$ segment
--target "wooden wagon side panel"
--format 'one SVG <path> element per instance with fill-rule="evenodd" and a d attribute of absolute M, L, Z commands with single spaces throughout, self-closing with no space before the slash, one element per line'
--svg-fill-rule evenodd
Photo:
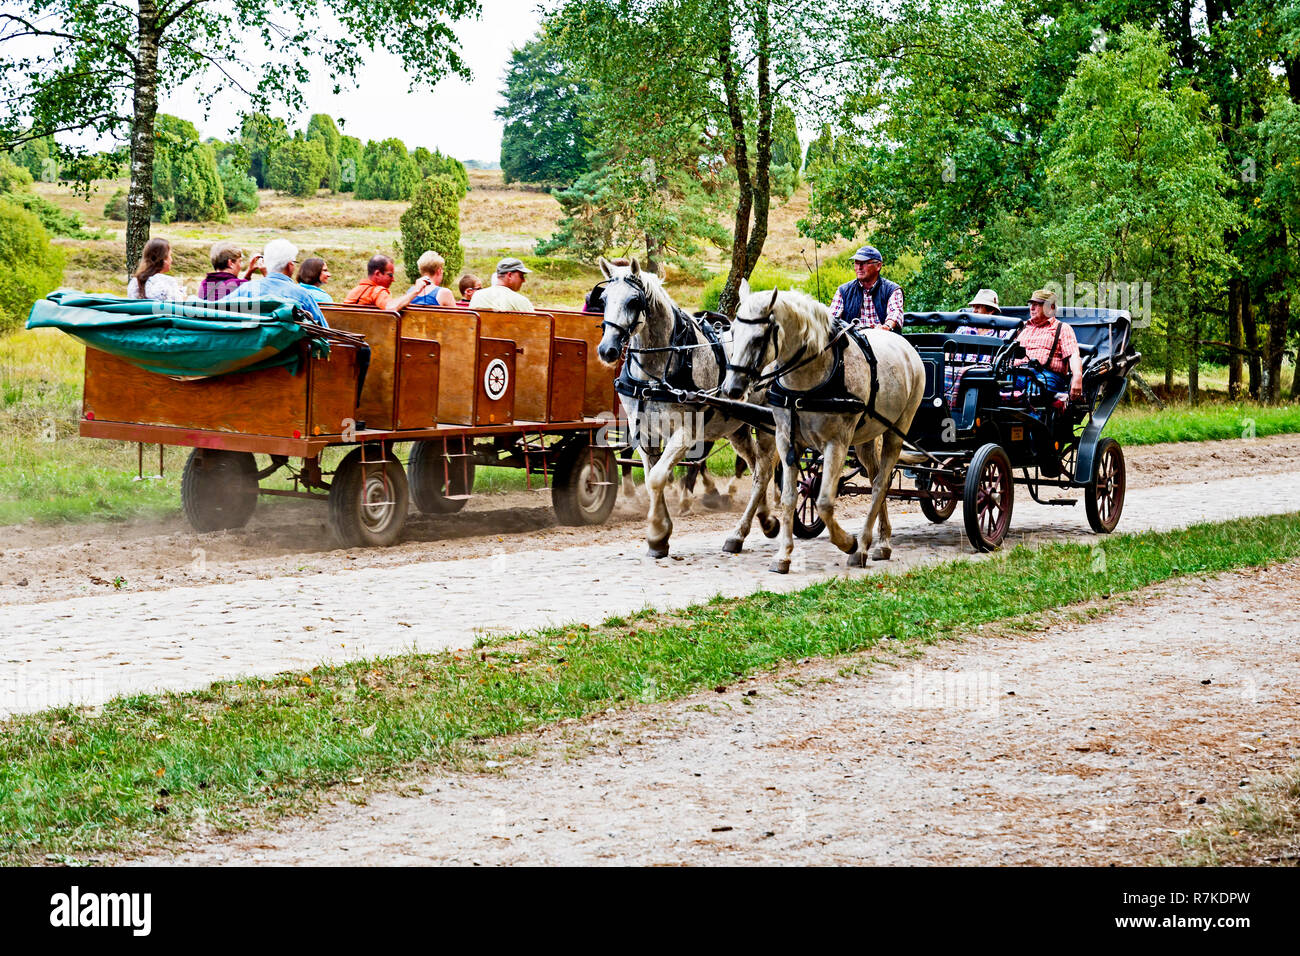
<path fill-rule="evenodd" d="M 405 337 L 401 338 L 396 428 L 401 429 L 434 427 L 438 420 L 438 397 L 440 366 L 440 345 L 434 340 Z"/>
<path fill-rule="evenodd" d="M 83 417 L 91 420 L 189 428 L 263 435 L 302 437 L 309 434 L 308 404 L 310 372 L 302 369 L 296 377 L 286 367 L 236 373 L 194 381 L 180 381 L 138 368 L 125 360 L 93 348 L 86 349 Z M 325 412 L 322 406 L 322 416 L 337 414 L 336 406 Z M 327 373 L 322 379 L 331 383 L 335 378 Z M 345 369 L 342 359 L 333 371 Z M 355 371 L 350 386 L 355 391 Z"/>
<path fill-rule="evenodd" d="M 515 408 L 515 387 L 517 379 L 517 344 L 513 340 L 487 337 L 481 337 L 479 341 L 477 372 L 477 388 L 478 394 L 475 425 L 493 425 L 507 423 L 519 417 Z"/>
<path fill-rule="evenodd" d="M 585 394 L 583 405 L 583 416 L 589 417 L 616 412 L 621 415 L 621 406 L 614 391 L 613 384 L 618 369 L 605 365 L 599 358 L 597 350 L 602 334 L 600 323 L 602 316 L 594 313 L 572 312 L 560 310 L 550 310 L 553 317 L 556 337 L 579 339 L 587 342 Z"/>
<path fill-rule="evenodd" d="M 514 385 L 514 417 L 519 420 L 541 422 L 549 421 L 549 406 L 553 321 L 550 313 L 514 313 L 482 310 L 480 314 L 482 336 L 514 341 L 517 349 L 513 379 Z"/>
<path fill-rule="evenodd" d="M 309 366 L 309 434 L 314 436 L 339 434 L 344 430 L 348 421 L 357 422 L 357 385 L 360 361 L 358 347 L 332 342 L 329 357 L 312 359 Z"/>
<path fill-rule="evenodd" d="M 438 423 L 464 425 L 476 425 L 476 409 L 478 393 L 482 389 L 477 376 L 480 329 L 480 313 L 464 309 L 410 308 L 403 311 L 403 335 L 409 338 L 431 340 L 438 343 L 440 353 L 436 410 Z"/>
<path fill-rule="evenodd" d="M 326 305 L 321 308 L 331 327 L 364 335 L 371 350 L 370 362 L 356 416 L 370 428 L 389 429 L 395 427 L 395 408 L 398 371 L 398 347 L 400 332 L 400 319 L 398 313 L 367 307 Z"/>
<path fill-rule="evenodd" d="M 550 422 L 568 422 L 583 419 L 586 394 L 588 344 L 580 339 L 557 337 L 553 340 L 551 377 Z"/>

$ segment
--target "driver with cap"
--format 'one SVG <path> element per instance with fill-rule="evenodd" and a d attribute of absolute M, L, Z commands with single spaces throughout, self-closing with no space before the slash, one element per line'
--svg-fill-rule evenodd
<path fill-rule="evenodd" d="M 1082 369 L 1080 353 L 1075 334 L 1072 327 L 1056 318 L 1057 304 L 1056 293 L 1049 289 L 1034 291 L 1029 300 L 1030 316 L 1016 340 L 1024 347 L 1028 360 L 1034 360 L 1044 369 L 1047 387 L 1054 392 L 1062 392 L 1068 386 L 1070 400 L 1077 401 L 1082 397 Z"/>
<path fill-rule="evenodd" d="M 520 259 L 511 257 L 501 259 L 496 269 L 493 286 L 474 291 L 469 303 L 469 309 L 514 312 L 531 312 L 535 310 L 529 299 L 518 292 L 525 280 L 526 274 L 531 272 Z"/>
<path fill-rule="evenodd" d="M 880 276 L 883 260 L 881 253 L 873 246 L 864 246 L 853 255 L 853 262 L 856 278 L 838 288 L 830 305 L 831 318 L 855 322 L 864 327 L 880 326 L 895 331 L 901 330 L 903 323 L 903 292 L 897 284 Z"/>

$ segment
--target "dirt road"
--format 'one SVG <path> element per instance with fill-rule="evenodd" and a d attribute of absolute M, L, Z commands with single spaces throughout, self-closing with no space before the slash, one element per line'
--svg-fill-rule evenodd
<path fill-rule="evenodd" d="M 28 711 L 71 701 L 94 703 L 128 691 L 201 687 L 215 679 L 313 666 L 321 662 L 400 652 L 470 646 L 479 636 L 576 621 L 594 622 L 649 606 L 666 608 L 760 589 L 792 589 L 833 575 L 871 573 L 970 554 L 957 522 L 932 527 L 918 512 L 896 516 L 895 560 L 848 573 L 841 555 L 824 539 L 799 545 L 794 573 L 783 577 L 768 573 L 773 542 L 754 535 L 744 555 L 724 556 L 718 549 L 733 514 L 691 516 L 678 522 L 673 559 L 657 563 L 644 559 L 640 520 L 628 505 L 612 526 L 590 529 L 545 527 L 535 497 L 531 508 L 455 515 L 463 537 L 431 543 L 415 541 L 394 549 L 287 553 L 276 535 L 304 534 L 301 521 L 289 521 L 278 510 L 259 553 L 256 529 L 235 535 L 198 535 L 156 527 L 126 528 L 119 546 L 136 566 L 152 565 L 163 578 L 157 587 L 69 597 L 70 582 L 81 572 L 60 565 L 56 555 L 74 551 L 67 538 L 80 532 L 98 543 L 100 568 L 112 537 L 107 530 L 65 528 L 12 533 L 0 567 L 0 580 L 27 574 L 28 586 L 11 588 L 45 600 L 0 607 L 5 669 L 0 680 L 0 713 Z M 1139 449 L 1131 455 L 1131 485 L 1121 530 L 1159 529 L 1243 515 L 1300 510 L 1300 459 L 1289 438 Z M 1012 536 L 1023 541 L 1089 536 L 1082 509 L 1039 507 L 1023 496 L 1017 498 Z M 190 545 L 215 551 L 202 567 L 191 566 Z M 860 521 L 864 500 L 848 502 L 845 513 Z M 531 522 L 539 529 L 526 535 L 507 528 Z"/>
<path fill-rule="evenodd" d="M 684 700 L 636 708 L 508 741 L 491 741 L 495 771 L 428 778 L 358 806 L 342 802 L 278 831 L 219 837 L 202 834 L 174 860 L 185 865 L 458 864 L 1135 864 L 1178 855 L 1177 836 L 1241 792 L 1247 776 L 1287 768 L 1300 753 L 1294 710 L 1300 672 L 1300 563 L 1153 589 L 1128 606 L 1085 624 L 1058 614 L 1036 633 L 985 634 L 927 649 L 922 659 L 870 666 L 869 655 L 813 664 Z M 496 753 L 524 742 L 537 750 L 529 757 L 509 758 Z"/>

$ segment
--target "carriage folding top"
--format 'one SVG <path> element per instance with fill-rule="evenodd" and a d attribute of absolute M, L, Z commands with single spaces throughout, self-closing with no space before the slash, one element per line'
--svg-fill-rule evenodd
<path fill-rule="evenodd" d="M 409 495 L 421 511 L 446 514 L 464 507 L 477 465 L 517 467 L 550 487 L 562 523 L 599 523 L 612 511 L 616 491 L 614 454 L 599 441 L 614 412 L 613 373 L 595 354 L 600 339 L 599 316 L 566 311 L 526 313 L 476 311 L 460 308 L 410 308 L 397 312 L 362 306 L 322 306 L 330 328 L 314 325 L 306 314 L 281 300 L 166 303 L 67 293 L 36 303 L 28 326 L 57 327 L 87 343 L 81 436 L 192 447 L 182 482 L 182 505 L 192 524 L 201 532 L 240 527 L 249 520 L 259 494 L 329 499 L 331 527 L 342 545 L 391 543 L 402 531 Z M 322 467 L 322 452 L 335 445 L 351 449 L 334 472 Z M 394 453 L 394 444 L 413 442 L 407 469 Z M 265 488 L 260 483 L 281 469 L 292 480 Z M 270 456 L 270 466 L 259 466 L 254 454 Z"/>

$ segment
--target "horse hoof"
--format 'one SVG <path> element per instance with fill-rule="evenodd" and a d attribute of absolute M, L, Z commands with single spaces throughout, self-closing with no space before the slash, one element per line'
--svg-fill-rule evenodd
<path fill-rule="evenodd" d="M 846 566 L 851 568 L 858 567 L 865 567 L 866 563 L 866 556 L 862 552 L 856 551 L 847 555 L 846 562 Z"/>
<path fill-rule="evenodd" d="M 780 523 L 777 519 L 771 518 L 759 518 L 760 524 L 763 534 L 770 539 L 777 537 L 780 532 Z"/>
<path fill-rule="evenodd" d="M 743 539 L 736 537 L 730 537 L 724 542 L 723 549 L 724 552 L 734 554 L 741 553 L 743 546 Z"/>
<path fill-rule="evenodd" d="M 871 559 L 874 561 L 890 560 L 892 553 L 892 549 L 890 548 L 879 547 L 872 550 L 871 555 Z"/>
<path fill-rule="evenodd" d="M 788 574 L 789 572 L 791 562 L 787 559 L 776 559 L 770 567 L 770 571 L 780 574 Z"/>
<path fill-rule="evenodd" d="M 659 548 L 651 544 L 648 548 L 647 555 L 653 558 L 658 559 L 666 558 L 669 554 L 669 549 L 666 543 Z"/>

